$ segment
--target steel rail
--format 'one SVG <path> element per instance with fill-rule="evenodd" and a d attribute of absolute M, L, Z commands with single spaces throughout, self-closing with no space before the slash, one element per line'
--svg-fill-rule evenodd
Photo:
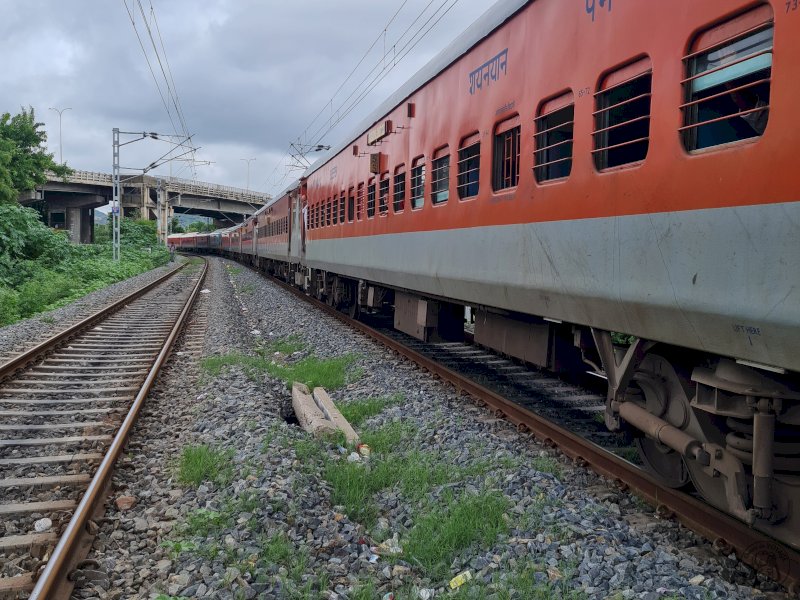
<path fill-rule="evenodd" d="M 8 361 L 0 366 L 0 382 L 13 375 L 16 371 L 29 365 L 38 360 L 58 346 L 79 334 L 123 307 L 127 304 L 146 293 L 174 275 L 185 267 L 189 263 L 183 263 L 177 267 L 152 282 L 97 311 L 91 315 Z"/>
<path fill-rule="evenodd" d="M 500 412 L 523 432 L 527 431 L 547 445 L 553 445 L 578 464 L 588 466 L 599 474 L 613 481 L 621 488 L 629 488 L 651 504 L 662 514 L 672 514 L 688 528 L 714 543 L 714 547 L 726 554 L 735 551 L 739 559 L 783 585 L 793 594 L 800 592 L 800 552 L 781 543 L 706 503 L 683 492 L 663 486 L 654 478 L 640 468 L 593 443 L 584 439 L 468 378 L 405 346 L 401 343 L 354 319 L 289 284 L 271 277 L 280 286 L 429 371 L 454 385 L 459 392 L 468 394 Z"/>
<path fill-rule="evenodd" d="M 106 487 L 110 482 L 113 468 L 134 425 L 145 399 L 153 385 L 160 369 L 165 362 L 202 286 L 208 267 L 207 259 L 195 285 L 133 403 L 94 475 L 38 580 L 29 598 L 33 600 L 44 600 L 52 597 L 57 587 L 64 584 L 70 570 L 79 560 L 75 552 L 83 536 L 90 518 L 98 507 L 98 502 L 104 498 Z"/>

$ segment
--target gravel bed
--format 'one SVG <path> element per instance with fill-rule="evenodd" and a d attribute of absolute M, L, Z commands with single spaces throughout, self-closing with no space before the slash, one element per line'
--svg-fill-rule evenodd
<path fill-rule="evenodd" d="M 206 356 L 240 354 L 251 356 L 260 344 L 268 361 L 292 364 L 310 355 L 333 358 L 355 353 L 347 384 L 330 394 L 342 406 L 369 398 L 395 398 L 358 427 L 362 434 L 391 431 L 399 435 L 389 449 L 404 460 L 426 460 L 415 488 L 385 487 L 372 496 L 375 509 L 365 525 L 349 517 L 345 506 L 334 504 L 329 469 L 352 461 L 354 469 L 378 470 L 383 457 L 358 458 L 334 442 L 316 440 L 283 418 L 291 396 L 284 383 L 242 361 L 215 374 L 200 368 L 197 358 L 179 346 L 147 403 L 114 480 L 112 501 L 90 556 L 107 575 L 76 589 L 75 598 L 379 598 L 392 591 L 397 599 L 444 597 L 501 599 L 506 598 L 782 598 L 775 584 L 756 575 L 733 556 L 719 556 L 708 544 L 673 521 L 658 519 L 647 505 L 545 447 L 428 374 L 235 263 L 213 257 L 204 297 L 209 313 L 203 352 Z M 444 507 L 478 498 L 489 499 L 501 507 L 496 533 L 444 555 L 447 563 L 433 571 L 409 546 L 430 514 L 450 518 Z M 178 481 L 183 451 L 202 444 L 221 456 L 217 473 L 196 484 Z M 273 342 L 298 335 L 306 348 L 283 352 Z M 467 570 L 473 579 L 453 592 L 446 586 L 450 578 Z"/>
<path fill-rule="evenodd" d="M 63 307 L 38 314 L 32 317 L 4 327 L 0 327 L 0 362 L 34 346 L 44 339 L 89 316 L 119 298 L 154 280 L 175 267 L 175 262 L 167 264 L 95 291 Z M 184 261 L 183 257 L 177 257 L 175 261 Z"/>

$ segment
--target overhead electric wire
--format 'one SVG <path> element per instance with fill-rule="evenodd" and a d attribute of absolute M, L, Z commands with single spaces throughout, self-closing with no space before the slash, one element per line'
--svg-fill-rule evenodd
<path fill-rule="evenodd" d="M 398 51 L 397 47 L 428 10 L 436 0 L 430 0 L 411 23 L 394 42 L 391 47 L 393 52 L 392 63 L 387 67 L 385 63 L 388 54 L 385 50 L 380 59 L 361 80 L 328 120 L 315 131 L 311 139 L 315 140 L 310 146 L 318 145 L 324 138 L 329 133 L 361 103 L 369 94 L 430 32 L 455 6 L 459 0 L 444 0 L 440 6 L 436 8 L 425 23 L 417 29 Z M 394 21 L 407 0 L 405 0 L 351 72 L 323 108 L 306 128 L 302 135 L 307 135 L 307 130 L 332 103 L 336 95 L 355 72 L 375 45 L 385 34 L 389 24 Z M 288 149 L 267 178 L 264 183 L 268 183 L 282 165 L 286 166 L 284 160 L 291 155 L 291 143 Z M 293 171 L 287 167 L 287 171 L 274 187 L 280 188 Z M 431 20 L 446 6 L 448 7 L 432 23 Z M 382 64 L 383 68 L 369 81 L 369 79 Z M 359 91 L 366 82 L 366 89 Z M 347 105 L 355 94 L 355 99 Z M 403 53 L 398 57 L 397 52 Z"/>

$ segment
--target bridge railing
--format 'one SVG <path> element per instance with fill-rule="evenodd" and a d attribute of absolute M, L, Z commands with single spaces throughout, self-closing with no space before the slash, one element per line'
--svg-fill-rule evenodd
<path fill-rule="evenodd" d="M 263 204 L 272 199 L 270 194 L 228 186 L 172 177 L 137 176 L 138 182 L 143 181 L 152 187 L 157 187 L 158 180 L 162 180 L 169 192 L 182 193 Z M 112 186 L 113 182 L 111 174 L 95 172 L 75 170 L 65 178 L 70 183 Z M 47 178 L 51 181 L 62 181 L 61 177 L 49 172 Z"/>

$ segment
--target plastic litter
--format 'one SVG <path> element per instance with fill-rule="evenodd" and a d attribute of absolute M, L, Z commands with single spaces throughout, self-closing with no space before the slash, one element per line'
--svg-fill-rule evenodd
<path fill-rule="evenodd" d="M 377 546 L 375 550 L 378 554 L 385 554 L 394 555 L 402 553 L 402 548 L 399 542 L 399 534 L 395 533 L 390 539 L 388 539 Z"/>
<path fill-rule="evenodd" d="M 472 575 L 470 571 L 463 571 L 450 580 L 449 585 L 450 589 L 456 589 L 460 587 L 465 583 L 472 580 Z"/>
<path fill-rule="evenodd" d="M 382 598 L 382 600 L 395 600 L 395 596 L 393 592 L 389 592 L 385 594 L 384 594 Z"/>
<path fill-rule="evenodd" d="M 424 588 L 420 590 L 419 591 L 419 596 L 420 600 L 429 600 L 434 597 L 434 593 L 435 593 L 433 589 Z"/>
<path fill-rule="evenodd" d="M 250 332 L 253 335 L 260 335 L 261 333 L 261 331 L 257 329 L 255 329 Z"/>
<path fill-rule="evenodd" d="M 210 290 L 208 289 L 204 289 L 199 292 L 202 294 L 206 294 L 210 293 Z"/>
<path fill-rule="evenodd" d="M 371 554 L 368 559 L 370 563 L 374 564 L 377 563 L 380 557 L 376 554 Z"/>
<path fill-rule="evenodd" d="M 347 456 L 347 461 L 352 463 L 359 462 L 361 461 L 361 457 L 358 453 L 354 452 L 352 452 Z"/>
<path fill-rule="evenodd" d="M 367 444 L 361 443 L 356 446 L 356 449 L 361 456 L 366 458 L 370 456 L 371 452 L 370 448 Z"/>
<path fill-rule="evenodd" d="M 53 525 L 52 521 L 48 518 L 43 518 L 38 520 L 34 524 L 34 528 L 37 533 L 42 533 L 48 531 Z"/>

